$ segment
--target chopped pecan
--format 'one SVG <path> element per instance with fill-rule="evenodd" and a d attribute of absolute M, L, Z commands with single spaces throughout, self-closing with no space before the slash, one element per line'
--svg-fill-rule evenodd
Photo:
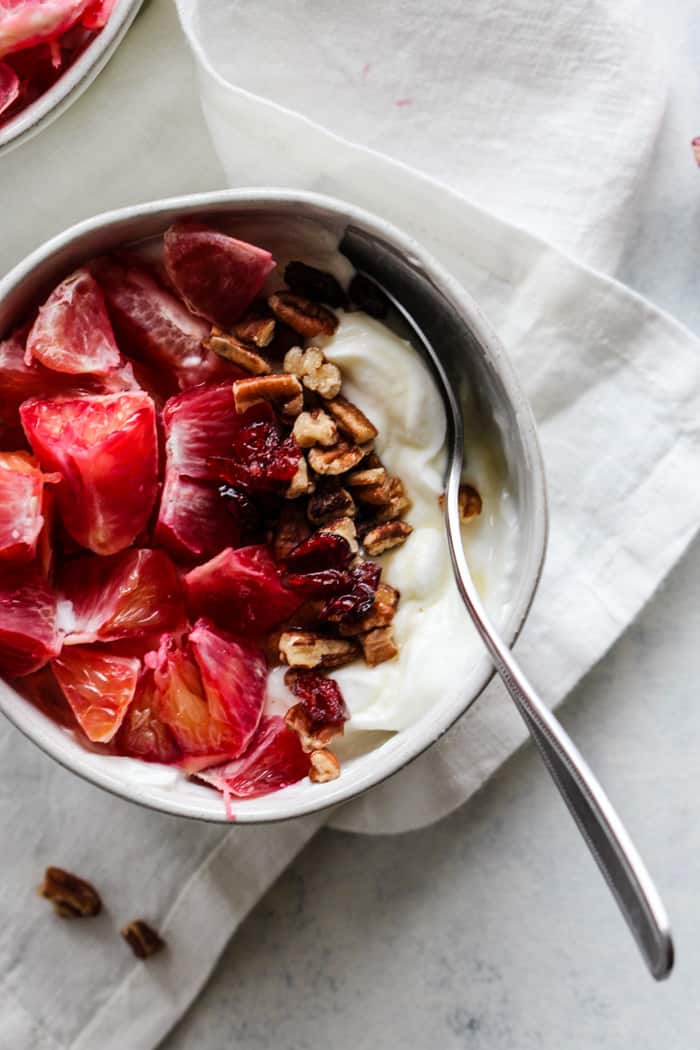
<path fill-rule="evenodd" d="M 460 485 L 459 492 L 459 505 L 460 519 L 462 523 L 467 523 L 480 515 L 482 510 L 482 500 L 480 495 L 474 487 L 466 483 Z M 439 504 L 441 509 L 444 510 L 445 504 L 445 494 L 439 495 Z"/>
<path fill-rule="evenodd" d="M 367 553 L 372 556 L 376 556 L 388 550 L 396 547 L 404 543 L 413 530 L 412 526 L 406 522 L 395 520 L 373 526 L 363 537 L 363 545 Z"/>
<path fill-rule="evenodd" d="M 395 607 L 380 600 L 376 597 L 370 611 L 357 620 L 347 619 L 339 624 L 339 633 L 344 637 L 354 637 L 365 634 L 376 628 L 389 626 L 395 615 Z"/>
<path fill-rule="evenodd" d="M 387 605 L 395 609 L 400 599 L 400 591 L 387 583 L 380 582 L 376 590 L 375 600 Z"/>
<path fill-rule="evenodd" d="M 295 376 L 287 374 L 274 374 L 235 380 L 233 384 L 233 391 L 235 408 L 237 413 L 241 414 L 256 403 L 273 401 L 288 402 L 301 393 L 301 385 Z"/>
<path fill-rule="evenodd" d="M 265 348 L 271 345 L 275 335 L 276 322 L 274 317 L 256 315 L 244 318 L 233 327 L 233 333 L 240 341 L 251 343 L 260 348 Z"/>
<path fill-rule="evenodd" d="M 304 411 L 296 418 L 292 433 L 299 446 L 303 448 L 309 448 L 317 444 L 328 447 L 336 443 L 338 439 L 338 432 L 335 422 L 321 409 L 316 408 L 309 412 Z"/>
<path fill-rule="evenodd" d="M 271 370 L 267 361 L 236 337 L 222 332 L 214 327 L 210 337 L 204 341 L 204 346 L 221 357 L 232 362 L 241 368 L 255 375 L 267 375 Z"/>
<path fill-rule="evenodd" d="M 387 316 L 390 303 L 380 288 L 368 278 L 360 274 L 356 274 L 352 279 L 349 286 L 349 295 L 355 305 L 372 317 L 380 320 Z"/>
<path fill-rule="evenodd" d="M 341 666 L 353 660 L 357 654 L 357 644 L 347 639 L 339 639 L 327 638 L 310 631 L 290 631 L 284 631 L 279 640 L 279 649 L 282 660 L 292 667 L 314 668 L 318 667 L 331 668 Z"/>
<path fill-rule="evenodd" d="M 391 626 L 383 626 L 371 630 L 360 637 L 365 660 L 369 666 L 374 666 L 392 659 L 397 656 L 399 651 L 394 639 Z"/>
<path fill-rule="evenodd" d="M 316 490 L 309 500 L 307 507 L 307 514 L 309 521 L 316 525 L 323 524 L 338 517 L 353 517 L 357 511 L 351 495 L 339 482 L 336 478 L 327 477 L 319 479 Z"/>
<path fill-rule="evenodd" d="M 377 436 L 378 430 L 362 411 L 353 403 L 339 395 L 327 401 L 326 409 L 332 415 L 340 429 L 350 436 L 356 443 L 361 444 L 371 440 Z"/>
<path fill-rule="evenodd" d="M 287 499 L 295 499 L 302 495 L 306 495 L 312 492 L 314 488 L 314 484 L 313 480 L 309 475 L 307 463 L 303 454 L 300 458 L 296 471 L 290 482 L 285 494 Z"/>
<path fill-rule="evenodd" d="M 309 779 L 315 783 L 322 783 L 330 781 L 337 778 L 340 774 L 340 763 L 337 757 L 331 752 L 325 748 L 312 752 L 310 756 L 311 766 L 309 774 Z"/>
<path fill-rule="evenodd" d="M 274 556 L 277 561 L 282 561 L 300 543 L 309 537 L 311 530 L 303 510 L 297 505 L 288 503 L 284 505 L 277 520 L 271 544 Z"/>
<path fill-rule="evenodd" d="M 337 476 L 351 470 L 361 462 L 366 453 L 361 446 L 353 445 L 345 441 L 341 441 L 326 449 L 315 447 L 309 450 L 309 464 L 317 474 Z"/>
<path fill-rule="evenodd" d="M 285 722 L 288 727 L 298 734 L 302 749 L 308 753 L 324 747 L 336 736 L 343 735 L 344 729 L 343 723 L 325 723 L 314 726 L 303 704 L 299 703 L 289 708 L 285 716 Z"/>
<path fill-rule="evenodd" d="M 387 505 L 391 499 L 391 493 L 390 480 L 386 470 L 382 465 L 375 467 L 365 467 L 349 474 L 346 482 L 351 489 L 355 497 L 362 503 L 381 506 Z"/>
<path fill-rule="evenodd" d="M 280 411 L 283 416 L 290 420 L 296 418 L 303 412 L 304 404 L 304 400 L 303 393 L 301 393 L 282 405 Z"/>
<path fill-rule="evenodd" d="M 281 291 L 269 297 L 268 302 L 275 316 L 287 324 L 305 338 L 314 338 L 320 335 L 333 335 L 338 325 L 338 319 L 332 311 L 321 305 L 313 302 L 309 299 L 289 292 Z"/>
<path fill-rule="evenodd" d="M 333 274 L 327 272 L 299 261 L 291 261 L 285 268 L 284 277 L 287 284 L 292 292 L 312 300 L 325 303 L 334 308 L 345 308 L 348 304 L 347 295 Z"/>
<path fill-rule="evenodd" d="M 319 528 L 317 532 L 324 533 L 329 533 L 340 536 L 347 541 L 353 554 L 357 553 L 359 548 L 355 523 L 351 517 L 346 516 L 337 518 L 327 523 Z"/>
<path fill-rule="evenodd" d="M 43 882 L 39 889 L 40 894 L 53 902 L 55 912 L 63 918 L 93 917 L 101 912 L 101 898 L 91 883 L 58 867 L 51 866 L 46 869 Z"/>
<path fill-rule="evenodd" d="M 137 919 L 129 923 L 120 931 L 121 935 L 131 948 L 134 954 L 140 959 L 146 959 L 165 947 L 165 943 L 156 930 L 143 920 Z"/>
<path fill-rule="evenodd" d="M 411 502 L 406 493 L 401 479 L 397 477 L 390 477 L 388 482 L 389 488 L 389 498 L 387 503 L 379 508 L 375 515 L 374 520 L 375 525 L 391 521 L 398 518 L 411 507 Z"/>
<path fill-rule="evenodd" d="M 314 346 L 303 349 L 295 346 L 287 352 L 284 359 L 284 372 L 295 375 L 308 390 L 316 392 L 325 398 L 334 398 L 340 390 L 342 379 L 339 367 L 327 361 L 322 350 Z"/>

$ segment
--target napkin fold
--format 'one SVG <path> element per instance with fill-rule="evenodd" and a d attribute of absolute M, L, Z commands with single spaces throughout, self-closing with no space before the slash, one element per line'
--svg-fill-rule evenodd
<path fill-rule="evenodd" d="M 2 163 L 3 268 L 65 224 L 105 208 L 171 193 L 226 185 L 283 185 L 324 191 L 380 214 L 419 238 L 471 292 L 502 336 L 538 418 L 549 484 L 552 534 L 543 581 L 517 651 L 548 702 L 556 704 L 606 651 L 656 588 L 696 531 L 700 505 L 696 482 L 700 435 L 700 344 L 690 332 L 623 286 L 589 267 L 638 276 L 653 291 L 653 274 L 629 248 L 628 236 L 639 216 L 651 244 L 654 229 L 644 209 L 645 191 L 689 193 L 689 181 L 657 162 L 657 144 L 683 123 L 661 20 L 662 6 L 582 0 L 519 0 L 512 2 L 442 0 L 428 10 L 417 0 L 325 5 L 178 0 L 180 18 L 194 55 L 208 137 L 194 99 L 189 59 L 169 0 L 152 0 L 106 71 L 69 114 Z M 220 829 L 151 813 L 97 791 L 53 764 L 5 723 L 0 728 L 0 843 L 11 860 L 0 879 L 0 991 L 5 1045 L 31 1050 L 151 1050 L 192 1001 L 245 913 L 326 818 L 322 815 L 264 828 Z M 334 827 L 373 832 L 405 830 L 438 818 L 467 798 L 524 739 L 524 730 L 499 685 L 495 682 L 441 742 L 393 779 L 332 815 Z M 102 892 L 106 910 L 98 920 L 70 924 L 53 917 L 33 891 L 46 863 L 60 864 L 94 880 Z M 170 947 L 145 965 L 134 962 L 116 932 L 126 921 L 143 915 L 162 931 Z"/>

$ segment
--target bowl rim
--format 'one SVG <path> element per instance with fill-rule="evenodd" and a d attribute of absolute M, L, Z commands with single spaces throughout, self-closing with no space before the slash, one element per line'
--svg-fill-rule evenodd
<path fill-rule="evenodd" d="M 532 497 L 532 556 L 525 570 L 526 582 L 520 589 L 520 605 L 514 607 L 504 638 L 511 647 L 517 639 L 528 616 L 541 577 L 546 551 L 549 526 L 544 466 L 533 414 L 506 351 L 477 304 L 459 282 L 416 240 L 382 218 L 342 200 L 314 192 L 272 188 L 236 188 L 160 199 L 99 213 L 64 230 L 33 250 L 0 280 L 0 304 L 39 267 L 86 234 L 148 217 L 157 218 L 160 214 L 225 213 L 227 206 L 256 208 L 271 205 L 307 206 L 329 212 L 344 222 L 364 226 L 411 258 L 448 299 L 469 327 L 483 353 L 497 373 L 514 413 L 517 429 L 525 451 Z M 280 813 L 274 802 L 275 792 L 255 801 L 263 804 L 251 814 L 244 807 L 235 814 L 236 823 L 254 825 L 286 821 L 332 808 L 355 799 L 397 773 L 440 739 L 477 700 L 496 673 L 492 666 L 485 668 L 472 695 L 448 710 L 438 726 L 428 727 L 427 714 L 389 739 L 396 743 L 385 768 L 372 769 L 349 784 L 341 777 L 324 785 L 317 799 L 300 800 L 293 812 Z M 120 778 L 101 771 L 83 769 L 68 746 L 43 738 L 29 723 L 33 706 L 14 692 L 0 690 L 0 710 L 16 728 L 54 760 L 86 781 L 128 801 L 165 813 L 213 823 L 229 823 L 224 811 L 216 815 L 192 802 L 167 797 L 149 798 L 149 784 L 122 784 Z M 21 704 L 8 704 L 8 695 L 21 700 Z"/>
<path fill-rule="evenodd" d="M 142 6 L 144 0 L 118 0 L 107 23 L 74 62 L 52 86 L 0 128 L 0 158 L 41 132 L 71 106 L 95 79 L 113 55 Z"/>

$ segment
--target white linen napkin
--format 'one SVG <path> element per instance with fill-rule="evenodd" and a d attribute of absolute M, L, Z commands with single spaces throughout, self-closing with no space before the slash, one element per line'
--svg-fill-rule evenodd
<path fill-rule="evenodd" d="M 626 250 L 629 230 L 640 215 L 650 244 L 655 232 L 644 207 L 645 193 L 691 196 L 690 167 L 657 164 L 657 144 L 691 112 L 676 102 L 678 63 L 667 60 L 672 37 L 655 24 L 656 5 L 596 2 L 443 0 L 427 9 L 419 1 L 322 5 L 180 0 L 180 13 L 197 61 L 204 114 L 223 170 L 213 152 L 196 104 L 189 60 L 169 0 L 152 0 L 110 66 L 78 104 L 46 132 L 4 160 L 0 172 L 3 209 L 0 268 L 7 268 L 35 244 L 76 219 L 119 204 L 219 185 L 274 184 L 316 189 L 365 205 L 419 237 L 480 301 L 512 355 L 538 417 L 550 488 L 551 540 L 545 576 L 518 652 L 548 701 L 556 704 L 628 624 L 694 535 L 700 509 L 696 478 L 700 433 L 699 343 L 687 330 L 615 282 L 586 267 L 631 273 L 655 291 L 654 273 Z M 0 839 L 7 862 L 0 878 L 0 1045 L 31 1050 L 151 1050 L 194 998 L 241 918 L 325 817 L 264 828 L 221 830 L 144 811 L 87 786 L 52 763 L 7 725 L 1 724 Z M 525 736 L 499 686 L 494 685 L 439 745 L 383 786 L 334 814 L 334 826 L 369 831 L 401 830 L 434 820 L 470 795 Z M 57 863 L 95 880 L 103 894 L 107 913 L 95 921 L 71 924 L 54 918 L 32 893 L 46 863 Z M 136 965 L 114 931 L 141 914 L 162 930 L 170 949 Z M 362 143 L 355 147 L 326 127 Z"/>

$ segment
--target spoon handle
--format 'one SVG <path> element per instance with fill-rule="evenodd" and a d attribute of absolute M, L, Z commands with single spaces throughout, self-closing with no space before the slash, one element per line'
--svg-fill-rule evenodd
<path fill-rule="evenodd" d="M 510 650 L 493 630 L 475 593 L 471 576 L 465 577 L 460 563 L 457 580 L 460 591 L 474 622 L 552 777 L 620 908 L 653 977 L 658 980 L 668 977 L 673 965 L 674 950 L 666 912 L 643 862 L 600 784 L 561 724 L 536 693 L 521 670 Z"/>

